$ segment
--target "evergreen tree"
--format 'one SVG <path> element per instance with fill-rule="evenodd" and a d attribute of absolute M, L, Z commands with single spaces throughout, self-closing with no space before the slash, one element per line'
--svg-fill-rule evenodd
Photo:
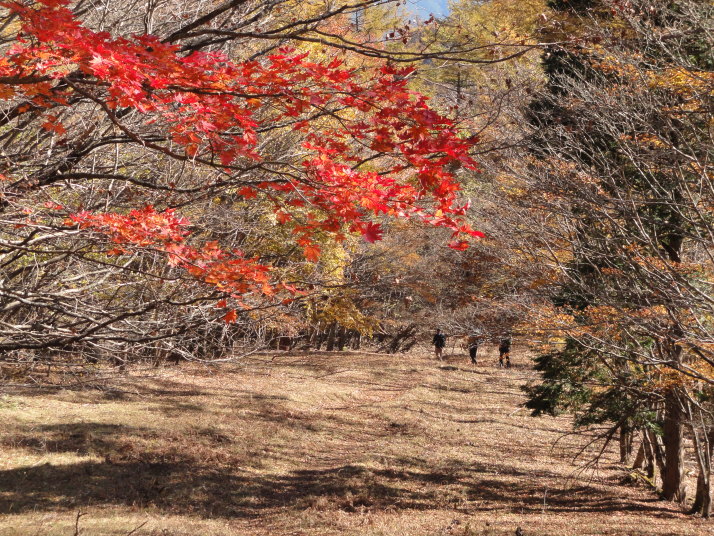
<path fill-rule="evenodd" d="M 706 169 L 712 152 L 707 136 L 707 122 L 711 120 L 711 3 L 695 1 L 671 2 L 650 1 L 632 2 L 551 2 L 557 26 L 551 37 L 560 42 L 569 37 L 569 44 L 553 46 L 544 54 L 545 89 L 529 108 L 533 126 L 531 184 L 533 195 L 548 196 L 541 206 L 560 222 L 556 242 L 563 251 L 558 262 L 559 280 L 551 297 L 554 311 L 571 317 L 565 345 L 539 358 L 537 366 L 543 374 L 542 384 L 529 387 L 529 406 L 537 413 L 566 409 L 578 412 L 577 424 L 609 422 L 622 431 L 625 444 L 634 427 L 651 439 L 653 431 L 661 436 L 665 453 L 660 464 L 663 497 L 684 502 L 683 457 L 684 427 L 700 404 L 701 382 L 712 382 L 712 357 L 707 341 L 712 335 L 710 294 L 712 289 L 712 259 L 704 253 L 710 245 L 711 220 L 706 209 L 712 198 L 710 174 Z"/>

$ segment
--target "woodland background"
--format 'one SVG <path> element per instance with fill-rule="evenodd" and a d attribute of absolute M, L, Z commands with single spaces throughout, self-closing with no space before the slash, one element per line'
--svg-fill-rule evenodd
<path fill-rule="evenodd" d="M 539 376 L 529 379 L 524 402 L 534 415 L 569 413 L 603 450 L 617 441 L 619 458 L 661 496 L 707 518 L 711 513 L 712 386 L 714 382 L 712 181 L 714 76 L 712 3 L 701 0 L 454 1 L 445 17 L 414 17 L 400 2 L 373 0 L 336 2 L 312 1 L 0 1 L 0 208 L 0 359 L 3 385 L 88 384 L 119 373 L 186 361 L 213 365 L 267 350 L 372 350 L 396 355 L 428 342 L 435 326 L 455 338 L 481 332 L 490 343 L 509 335 L 532 350 Z M 687 498 L 687 470 L 697 482 Z"/>

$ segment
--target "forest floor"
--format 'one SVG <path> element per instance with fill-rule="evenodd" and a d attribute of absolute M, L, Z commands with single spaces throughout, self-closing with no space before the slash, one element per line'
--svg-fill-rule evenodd
<path fill-rule="evenodd" d="M 588 436 L 572 435 L 569 418 L 532 418 L 522 406 L 521 386 L 537 377 L 517 351 L 510 371 L 496 368 L 496 357 L 488 352 L 474 369 L 464 355 L 453 355 L 440 365 L 424 352 L 393 356 L 348 352 L 256 355 L 212 368 L 191 363 L 169 368 L 131 371 L 102 381 L 102 389 L 82 389 L 0 386 L 0 535 L 191 535 L 342 535 L 425 536 L 513 535 L 519 526 L 524 536 L 593 535 L 711 535 L 712 524 L 683 514 L 675 504 L 657 500 L 649 489 L 622 483 L 627 474 L 610 448 L 596 467 L 584 467 L 596 450 L 589 447 L 576 461 L 573 457 L 588 443 Z"/>

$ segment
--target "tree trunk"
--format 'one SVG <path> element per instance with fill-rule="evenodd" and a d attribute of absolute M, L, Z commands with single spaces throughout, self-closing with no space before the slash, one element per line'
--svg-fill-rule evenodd
<path fill-rule="evenodd" d="M 350 349 L 352 346 L 352 341 L 355 335 L 355 334 L 354 330 L 347 330 L 344 342 L 344 347 Z"/>
<path fill-rule="evenodd" d="M 324 341 L 325 337 L 325 333 L 320 329 L 318 329 L 315 334 L 314 341 L 314 349 L 318 351 L 320 350 Z"/>
<path fill-rule="evenodd" d="M 339 350 L 340 351 L 344 351 L 345 346 L 346 342 L 347 332 L 346 328 L 344 326 L 340 326 L 337 339 L 337 346 Z"/>
<path fill-rule="evenodd" d="M 620 462 L 626 464 L 630 458 L 632 447 L 632 435 L 629 427 L 627 424 L 623 424 L 620 428 L 619 446 L 620 454 Z"/>
<path fill-rule="evenodd" d="M 665 402 L 665 415 L 663 431 L 664 451 L 664 470 L 662 476 L 662 495 L 664 499 L 684 503 L 686 496 L 683 474 L 683 449 L 684 437 L 683 414 L 676 389 L 672 389 L 667 395 Z"/>
<path fill-rule="evenodd" d="M 337 330 L 337 324 L 338 323 L 334 322 L 330 325 L 327 336 L 326 351 L 330 352 L 334 350 L 336 334 Z"/>
<path fill-rule="evenodd" d="M 694 502 L 689 512 L 692 514 L 699 513 L 705 518 L 709 518 L 711 514 L 712 495 L 711 482 L 711 459 L 714 448 L 714 429 L 710 428 L 703 434 L 697 430 L 692 421 L 692 435 L 696 452 L 696 457 L 699 470 L 697 481 L 696 493 Z"/>
<path fill-rule="evenodd" d="M 667 393 L 665 400 L 665 415 L 663 431 L 663 436 L 665 452 L 665 471 L 662 476 L 663 484 L 663 497 L 668 500 L 674 500 L 680 503 L 684 503 L 686 495 L 683 470 L 684 414 L 678 388 L 674 387 Z M 659 234 L 661 238 L 661 244 L 667 253 L 670 260 L 677 263 L 681 262 L 681 249 L 683 241 L 683 236 L 681 232 L 682 220 L 677 212 L 671 210 L 666 226 Z M 676 343 L 683 335 L 680 325 L 674 324 L 669 332 L 661 342 L 665 356 L 670 358 L 674 365 L 673 368 L 678 369 L 682 362 L 682 348 Z M 674 199 L 682 199 L 682 193 L 678 186 L 673 191 Z"/>
<path fill-rule="evenodd" d="M 352 349 L 355 350 L 360 350 L 361 346 L 361 340 L 362 336 L 360 332 L 356 332 L 352 344 Z"/>
<path fill-rule="evenodd" d="M 689 512 L 691 514 L 701 513 L 702 517 L 709 518 L 711 514 L 711 493 L 710 476 L 705 475 L 705 472 L 700 469 L 697 480 L 696 493 L 694 502 Z"/>
<path fill-rule="evenodd" d="M 647 442 L 645 448 L 649 448 L 647 473 L 649 478 L 654 478 L 655 474 L 655 466 L 659 471 L 662 476 L 665 470 L 661 449 L 659 444 L 657 436 L 652 430 L 647 430 Z"/>
<path fill-rule="evenodd" d="M 642 445 L 645 446 L 645 464 L 644 469 L 648 478 L 654 481 L 655 473 L 655 460 L 653 452 L 649 443 L 648 441 Z"/>
<path fill-rule="evenodd" d="M 645 454 L 644 443 L 640 443 L 639 447 L 632 466 L 633 469 L 640 469 L 644 466 L 645 458 Z"/>

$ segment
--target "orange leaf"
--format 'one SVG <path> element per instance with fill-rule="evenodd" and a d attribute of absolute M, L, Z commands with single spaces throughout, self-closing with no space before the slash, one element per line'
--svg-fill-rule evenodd
<path fill-rule="evenodd" d="M 317 262 L 319 260 L 321 252 L 319 246 L 315 244 L 310 244 L 305 247 L 303 251 L 306 259 L 313 262 Z"/>
<path fill-rule="evenodd" d="M 448 246 L 453 249 L 458 251 L 462 251 L 467 249 L 470 247 L 469 246 L 468 242 L 462 240 L 460 241 L 454 241 L 449 243 Z"/>

